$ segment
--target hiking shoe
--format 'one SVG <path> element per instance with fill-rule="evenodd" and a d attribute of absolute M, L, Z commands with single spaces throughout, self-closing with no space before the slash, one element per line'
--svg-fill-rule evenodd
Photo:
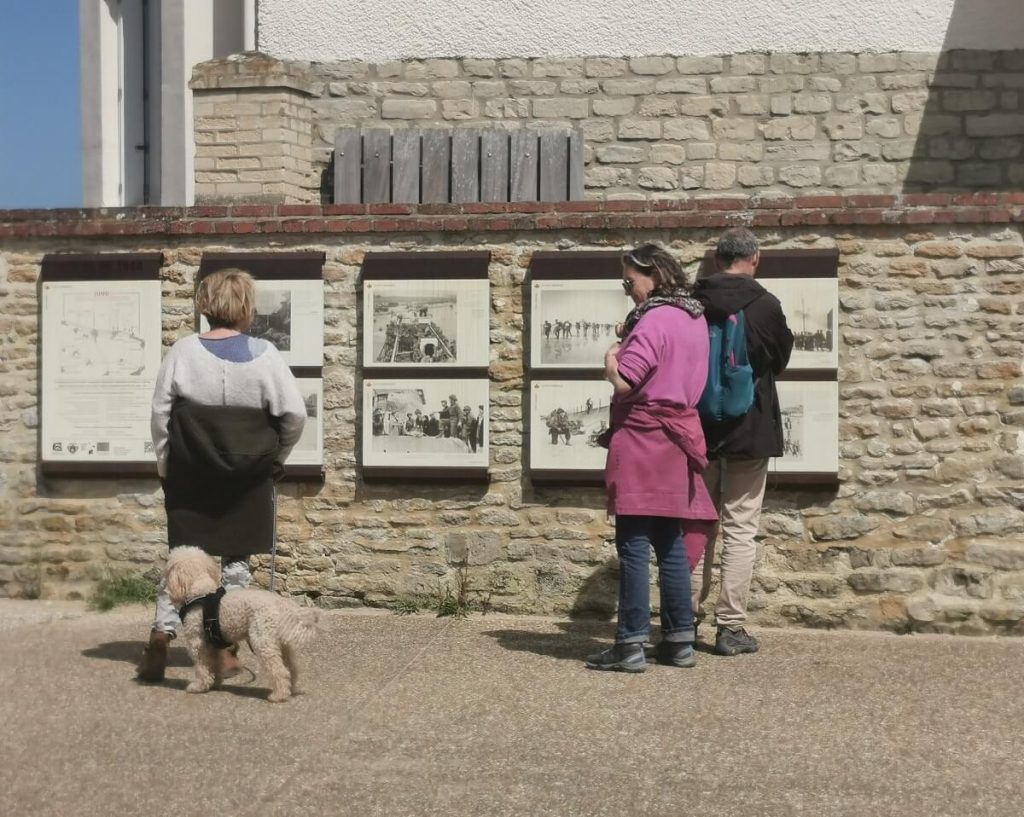
<path fill-rule="evenodd" d="M 686 642 L 672 642 L 662 641 L 657 645 L 656 654 L 658 663 L 677 667 L 688 668 L 696 666 L 696 655 L 692 643 Z"/>
<path fill-rule="evenodd" d="M 732 630 L 725 628 L 718 628 L 714 651 L 716 655 L 727 656 L 734 656 L 743 653 L 756 653 L 759 648 L 757 640 L 744 629 Z"/>
<path fill-rule="evenodd" d="M 585 666 L 589 669 L 638 673 L 644 672 L 646 668 L 646 661 L 643 645 L 639 643 L 631 643 L 629 644 L 616 644 L 612 647 L 602 652 L 587 657 Z"/>
<path fill-rule="evenodd" d="M 137 674 L 138 680 L 147 683 L 159 683 L 164 681 L 170 638 L 168 634 L 160 632 L 154 630 L 151 634 L 149 643 L 144 650 Z"/>

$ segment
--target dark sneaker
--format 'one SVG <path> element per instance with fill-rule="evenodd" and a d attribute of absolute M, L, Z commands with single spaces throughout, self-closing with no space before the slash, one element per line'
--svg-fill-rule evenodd
<path fill-rule="evenodd" d="M 656 652 L 657 661 L 661 664 L 685 668 L 696 666 L 696 655 L 692 643 L 684 642 L 670 642 L 662 641 L 657 645 Z"/>
<path fill-rule="evenodd" d="M 631 643 L 629 644 L 617 644 L 602 652 L 587 657 L 585 666 L 589 669 L 640 673 L 646 671 L 646 662 L 643 645 L 639 643 Z"/>
<path fill-rule="evenodd" d="M 745 653 L 756 653 L 759 648 L 757 640 L 744 629 L 732 630 L 725 628 L 718 628 L 714 653 L 723 656 L 733 656 Z"/>

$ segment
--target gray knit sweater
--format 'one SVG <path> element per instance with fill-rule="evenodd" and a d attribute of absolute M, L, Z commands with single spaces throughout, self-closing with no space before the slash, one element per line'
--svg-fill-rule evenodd
<path fill-rule="evenodd" d="M 160 477 L 165 477 L 168 454 L 168 426 L 173 403 L 180 398 L 204 405 L 218 405 L 264 409 L 280 421 L 281 461 L 285 460 L 301 434 L 306 417 L 305 404 L 294 377 L 278 351 L 271 343 L 256 340 L 264 349 L 252 361 L 234 362 L 222 359 L 203 347 L 198 336 L 194 334 L 177 341 L 166 355 L 159 370 L 152 404 L 151 429 Z"/>

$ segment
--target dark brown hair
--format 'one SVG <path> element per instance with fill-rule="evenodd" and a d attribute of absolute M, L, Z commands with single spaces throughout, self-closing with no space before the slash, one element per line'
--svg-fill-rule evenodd
<path fill-rule="evenodd" d="M 685 272 L 675 257 L 663 247 L 654 243 L 646 243 L 624 253 L 621 258 L 623 266 L 627 266 L 653 279 L 654 289 L 652 294 L 661 295 L 682 290 L 688 290 L 688 280 Z"/>

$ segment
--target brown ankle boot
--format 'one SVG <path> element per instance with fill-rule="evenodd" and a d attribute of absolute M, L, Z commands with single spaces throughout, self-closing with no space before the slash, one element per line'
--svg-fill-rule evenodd
<path fill-rule="evenodd" d="M 151 632 L 150 640 L 144 651 L 138 670 L 138 679 L 143 682 L 154 683 L 164 682 L 170 639 L 169 634 L 155 631 Z"/>

